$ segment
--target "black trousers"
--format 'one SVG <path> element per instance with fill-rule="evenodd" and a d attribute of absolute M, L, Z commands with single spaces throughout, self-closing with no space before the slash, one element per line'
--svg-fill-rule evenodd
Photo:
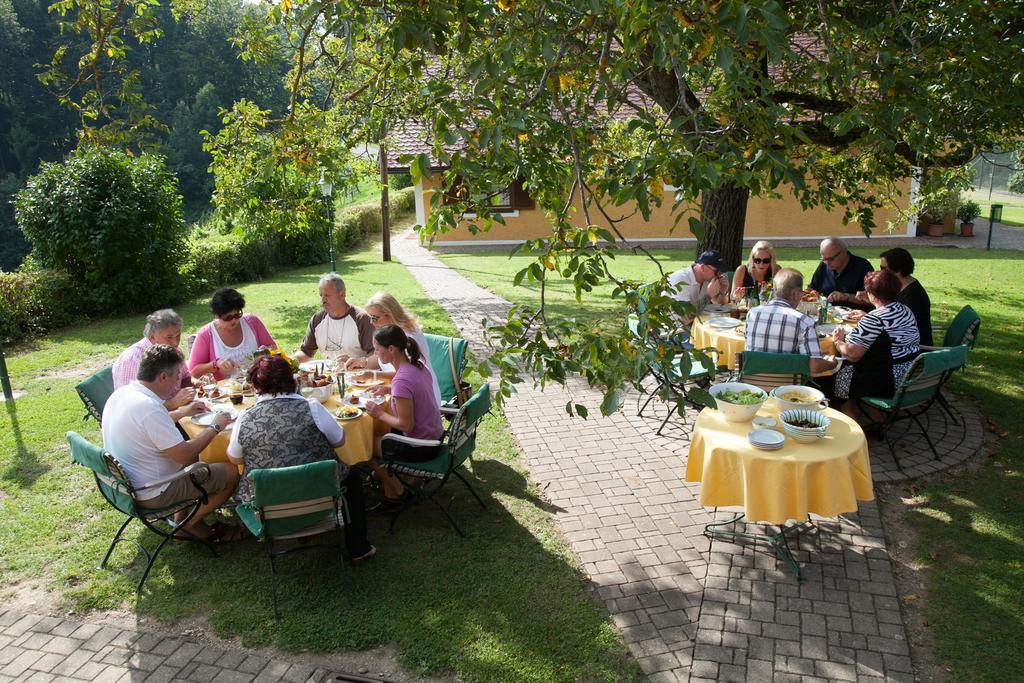
<path fill-rule="evenodd" d="M 371 546 L 367 538 L 367 532 L 365 502 L 361 479 L 356 469 L 350 468 L 347 476 L 342 482 L 345 491 L 343 496 L 347 505 L 349 515 L 344 530 L 346 548 L 351 558 L 357 558 L 369 552 Z"/>

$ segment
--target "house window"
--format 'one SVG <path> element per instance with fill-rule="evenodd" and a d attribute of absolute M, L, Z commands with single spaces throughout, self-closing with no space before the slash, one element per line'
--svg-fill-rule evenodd
<path fill-rule="evenodd" d="M 502 191 L 491 196 L 488 201 L 493 210 L 503 213 L 516 213 L 521 210 L 531 210 L 535 208 L 535 203 L 523 186 L 523 180 L 520 178 L 507 187 Z M 461 178 L 457 178 L 450 189 L 445 193 L 444 202 L 447 206 L 467 198 L 468 192 Z M 466 214 L 467 218 L 472 214 Z"/>

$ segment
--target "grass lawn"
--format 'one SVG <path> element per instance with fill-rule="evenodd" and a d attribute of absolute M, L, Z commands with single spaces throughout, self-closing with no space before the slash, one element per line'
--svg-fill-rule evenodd
<path fill-rule="evenodd" d="M 981 208 L 980 217 L 987 220 L 990 214 L 990 208 L 992 204 L 1000 204 L 1004 205 L 1001 224 L 1014 227 L 1024 227 L 1024 198 L 1019 195 L 1008 193 L 994 192 L 989 199 L 989 191 L 972 191 L 964 193 L 964 197 L 978 202 Z"/>
<path fill-rule="evenodd" d="M 971 304 L 983 318 L 981 340 L 971 355 L 969 369 L 955 379 L 954 388 L 975 400 L 1002 436 L 1001 445 L 992 460 L 972 474 L 943 477 L 918 492 L 909 518 L 920 533 L 920 557 L 931 566 L 927 617 L 935 637 L 938 656 L 963 680 L 1009 680 L 1019 678 L 1024 665 L 1024 584 L 1024 422 L 1020 418 L 1024 404 L 1024 289 L 1017 285 L 1024 262 L 1024 252 L 919 247 L 911 249 L 917 261 L 916 275 L 930 294 L 934 324 L 944 326 L 964 304 Z M 477 283 L 516 303 L 536 305 L 539 289 L 533 286 L 512 287 L 512 275 L 530 261 L 527 257 L 507 258 L 508 250 L 497 253 L 449 254 L 441 258 Z M 575 302 L 570 284 L 549 281 L 550 310 L 554 315 L 613 325 L 624 319 L 621 301 L 610 299 L 610 288 L 596 291 L 581 304 Z M 641 280 L 653 279 L 658 269 L 646 257 L 622 256 L 616 259 L 615 274 Z M 780 248 L 779 262 L 799 269 L 809 276 L 818 261 L 817 249 Z M 666 270 L 672 271 L 693 260 L 692 249 L 655 251 Z M 876 264 L 885 242 L 875 248 L 855 250 Z"/>
<path fill-rule="evenodd" d="M 251 542 L 227 546 L 216 560 L 203 549 L 185 544 L 167 545 L 138 599 L 133 588 L 142 566 L 138 550 L 121 543 L 106 570 L 95 569 L 122 518 L 102 500 L 87 469 L 70 464 L 64 433 L 70 428 L 98 442 L 97 424 L 80 420 L 84 410 L 72 387 L 86 375 L 111 361 L 141 334 L 142 317 L 108 320 L 67 330 L 8 351 L 8 364 L 16 389 L 26 394 L 0 410 L 0 593 L 21 582 L 35 583 L 57 594 L 62 607 L 73 610 L 126 608 L 164 620 L 193 616 L 205 618 L 219 636 L 240 636 L 245 646 L 273 646 L 286 650 L 332 651 L 392 644 L 402 664 L 422 672 L 453 673 L 465 680 L 620 680 L 640 677 L 616 631 L 586 593 L 581 572 L 526 477 L 503 419 L 495 414 L 484 421 L 472 470 L 490 510 L 484 514 L 455 480 L 450 491 L 458 494 L 453 508 L 469 537 L 462 541 L 439 514 L 424 507 L 402 518 L 394 536 L 386 536 L 383 520 L 371 519 L 370 538 L 379 547 L 376 559 L 359 569 L 348 569 L 352 607 L 341 598 L 337 557 L 311 552 L 282 558 L 281 623 L 275 627 L 271 607 L 269 567 L 262 548 Z M 259 314 L 282 347 L 295 349 L 311 314 L 318 308 L 316 286 L 322 267 L 283 272 L 271 280 L 241 286 L 249 310 Z M 427 298 L 400 263 L 380 264 L 377 244 L 338 259 L 351 302 L 360 304 L 383 285 L 420 317 L 426 331 L 450 334 L 455 331 L 444 311 Z M 205 300 L 177 307 L 190 331 L 210 320 Z"/>

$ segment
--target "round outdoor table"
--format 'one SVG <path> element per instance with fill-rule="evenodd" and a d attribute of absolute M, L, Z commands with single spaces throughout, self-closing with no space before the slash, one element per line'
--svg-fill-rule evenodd
<path fill-rule="evenodd" d="M 802 573 L 789 548 L 787 535 L 813 526 L 808 514 L 831 518 L 857 510 L 857 501 L 870 501 L 874 497 L 867 442 L 859 424 L 842 413 L 831 409 L 823 411 L 832 421 L 825 438 L 812 443 L 799 443 L 787 435 L 782 449 L 768 451 L 750 445 L 747 435 L 754 428 L 750 422 L 728 422 L 717 409 L 704 408 L 695 422 L 685 473 L 686 481 L 702 483 L 699 501 L 705 507 L 741 507 L 743 512 L 732 519 L 706 525 L 704 534 L 710 538 L 742 539 L 767 542 L 778 557 L 788 563 L 800 581 Z M 758 534 L 722 528 L 741 521 L 745 517 L 750 521 L 781 525 L 777 533 Z M 776 419 L 775 431 L 782 432 L 777 401 L 769 398 L 757 415 Z M 796 524 L 785 525 L 792 519 Z"/>
<path fill-rule="evenodd" d="M 857 502 L 874 499 L 867 441 L 861 428 L 856 422 L 839 411 L 826 409 L 831 424 L 824 438 L 812 443 L 800 443 L 787 436 L 782 449 L 772 451 L 761 450 L 751 445 L 746 435 L 754 428 L 750 422 L 728 422 L 719 410 L 704 408 L 695 422 L 686 468 L 686 481 L 701 482 L 700 503 L 704 506 L 742 506 L 749 520 L 780 524 L 790 520 L 804 520 L 810 512 L 828 518 L 857 510 Z M 775 431 L 782 432 L 777 401 L 770 398 L 756 414 L 777 420 Z"/>
<path fill-rule="evenodd" d="M 386 424 L 373 419 L 365 412 L 357 418 L 338 421 L 345 434 L 345 440 L 342 446 L 335 449 L 338 459 L 348 465 L 369 461 L 373 454 L 374 434 L 386 432 Z M 227 452 L 233 425 L 217 435 L 199 455 L 201 461 L 211 463 L 228 461 Z M 179 424 L 190 437 L 194 437 L 207 428 L 193 423 L 190 417 L 180 419 Z M 333 414 L 343 404 L 335 392 L 322 404 Z M 241 405 L 233 406 L 241 414 L 255 403 L 255 397 L 246 397 Z M 221 403 L 218 405 L 232 405 L 229 403 Z"/>
<path fill-rule="evenodd" d="M 718 364 L 726 366 L 730 370 L 735 369 L 737 355 L 744 350 L 744 325 L 729 329 L 717 329 L 707 323 L 712 317 L 706 316 L 695 318 L 690 331 L 690 342 L 697 348 L 715 348 L 719 354 Z M 818 339 L 822 355 L 835 355 L 835 345 L 830 335 Z"/>

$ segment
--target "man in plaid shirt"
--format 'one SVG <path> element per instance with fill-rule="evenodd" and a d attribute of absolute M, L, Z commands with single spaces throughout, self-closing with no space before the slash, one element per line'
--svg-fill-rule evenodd
<path fill-rule="evenodd" d="M 811 372 L 821 373 L 835 369 L 834 361 L 822 358 L 816 332 L 815 321 L 797 309 L 801 296 L 803 285 L 802 273 L 794 269 L 784 267 L 773 277 L 773 299 L 769 303 L 749 310 L 745 325 L 745 351 L 809 355 Z"/>

